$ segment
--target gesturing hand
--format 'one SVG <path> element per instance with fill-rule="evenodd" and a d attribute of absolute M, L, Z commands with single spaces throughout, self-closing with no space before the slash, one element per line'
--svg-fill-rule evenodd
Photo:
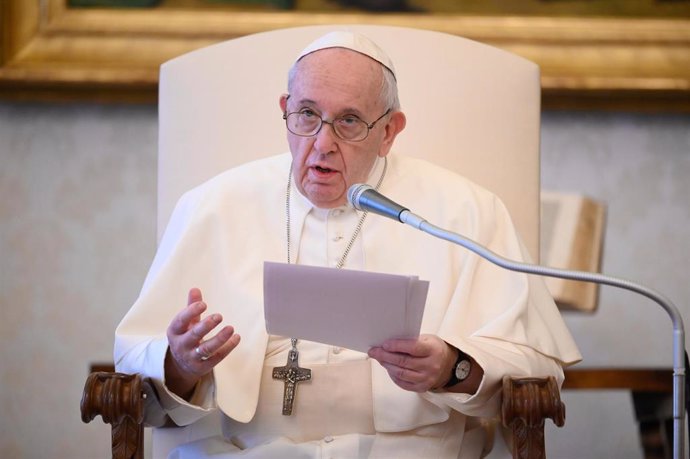
<path fill-rule="evenodd" d="M 403 389 L 416 392 L 423 392 L 441 387 L 449 378 L 451 369 L 457 356 L 453 348 L 440 338 L 434 335 L 422 335 L 417 339 L 394 339 L 385 341 L 380 347 L 374 347 L 370 349 L 368 355 L 379 362 L 387 371 L 392 380 Z"/>
<path fill-rule="evenodd" d="M 224 320 L 220 314 L 212 314 L 202 319 L 202 314 L 208 307 L 203 301 L 201 291 L 195 287 L 189 291 L 187 306 L 174 317 L 167 329 L 167 335 L 169 346 L 165 362 L 166 384 L 170 390 L 185 399 L 190 397 L 195 385 L 200 378 L 211 371 L 215 365 L 223 359 L 239 344 L 240 336 L 235 334 L 232 326 L 225 326 L 215 335 L 205 340 L 206 336 Z"/>

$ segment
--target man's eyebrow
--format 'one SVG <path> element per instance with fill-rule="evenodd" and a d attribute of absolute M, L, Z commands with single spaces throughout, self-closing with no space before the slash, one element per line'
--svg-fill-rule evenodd
<path fill-rule="evenodd" d="M 304 99 L 297 100 L 295 101 L 299 104 L 307 104 L 316 105 L 316 101 L 310 99 L 302 98 Z"/>
<path fill-rule="evenodd" d="M 363 120 L 365 115 L 358 109 L 353 107 L 346 107 L 342 109 L 338 111 L 338 112 L 335 116 L 337 117 L 353 115 Z"/>
<path fill-rule="evenodd" d="M 352 107 L 346 107 L 338 111 L 337 117 L 342 116 L 347 114 L 351 114 L 363 119 L 363 113 L 359 109 Z M 311 99 L 304 98 L 296 101 L 297 105 L 302 105 L 306 104 L 319 107 L 318 106 L 317 102 Z"/>

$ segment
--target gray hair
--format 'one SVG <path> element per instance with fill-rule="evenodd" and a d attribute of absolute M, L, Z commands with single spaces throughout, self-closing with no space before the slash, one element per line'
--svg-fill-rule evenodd
<path fill-rule="evenodd" d="M 382 73 L 380 92 L 380 99 L 385 107 L 390 108 L 392 112 L 400 110 L 400 103 L 398 93 L 397 81 L 393 73 L 384 65 L 379 63 Z M 291 67 L 288 73 L 288 93 L 292 92 L 293 83 L 298 71 L 298 66 L 302 59 L 298 59 Z"/>

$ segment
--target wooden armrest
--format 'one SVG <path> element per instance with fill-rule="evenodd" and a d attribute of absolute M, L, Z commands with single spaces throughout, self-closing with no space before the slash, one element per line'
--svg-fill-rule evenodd
<path fill-rule="evenodd" d="M 81 402 L 81 413 L 83 422 L 88 423 L 100 414 L 105 423 L 112 424 L 112 459 L 143 459 L 143 430 L 145 387 L 150 382 L 141 378 L 138 374 L 132 375 L 110 372 L 93 372 L 88 377 L 85 385 Z"/>
<path fill-rule="evenodd" d="M 565 405 L 561 402 L 559 389 L 555 377 L 541 378 L 517 378 L 505 377 L 503 381 L 502 420 L 503 425 L 512 430 L 512 454 L 514 459 L 540 459 L 546 457 L 544 437 L 544 420 L 549 417 L 559 427 L 564 426 L 565 416 Z"/>
<path fill-rule="evenodd" d="M 88 423 L 100 414 L 105 423 L 112 424 L 112 459 L 143 459 L 143 434 L 144 404 L 150 382 L 137 374 L 133 375 L 111 372 L 92 372 L 88 377 L 85 385 L 81 402 L 82 421 Z M 503 381 L 502 424 L 513 431 L 512 455 L 514 459 L 545 459 L 544 420 L 549 417 L 559 427 L 564 425 L 565 411 L 555 378 L 517 378 L 505 377 Z"/>

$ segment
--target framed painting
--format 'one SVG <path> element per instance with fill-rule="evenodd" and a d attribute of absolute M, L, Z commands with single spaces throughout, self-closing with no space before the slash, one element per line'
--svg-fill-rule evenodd
<path fill-rule="evenodd" d="M 416 27 L 460 35 L 511 51 L 539 64 L 542 71 L 543 105 L 548 109 L 585 109 L 690 112 L 690 1 L 650 0 L 510 0 L 487 2 L 476 0 L 455 1 L 379 0 L 3 0 L 0 4 L 0 100 L 67 100 L 153 103 L 156 99 L 158 71 L 161 62 L 197 48 L 250 33 L 301 25 L 366 23 Z"/>

